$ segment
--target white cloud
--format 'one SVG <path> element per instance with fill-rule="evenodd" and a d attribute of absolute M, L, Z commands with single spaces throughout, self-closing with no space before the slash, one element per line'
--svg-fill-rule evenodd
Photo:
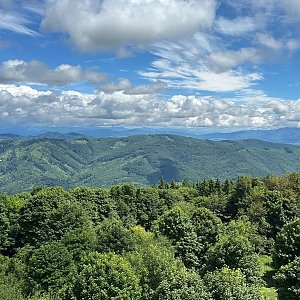
<path fill-rule="evenodd" d="M 85 72 L 83 77 L 89 82 L 91 83 L 98 84 L 107 79 L 107 76 L 104 74 L 100 72 L 91 70 Z"/>
<path fill-rule="evenodd" d="M 242 0 L 237 2 L 236 0 L 223 0 L 234 8 L 236 8 L 238 12 L 244 11 L 252 13 L 258 13 L 263 14 L 267 17 L 269 22 L 276 21 L 282 21 L 284 16 L 285 21 L 294 22 L 299 22 L 300 10 L 300 2 L 297 0 Z"/>
<path fill-rule="evenodd" d="M 287 13 L 290 18 L 290 20 L 299 21 L 300 11 L 300 2 L 297 0 L 280 0 L 279 2 L 281 6 Z"/>
<path fill-rule="evenodd" d="M 131 82 L 127 79 L 123 78 L 121 78 L 117 84 L 115 83 L 109 83 L 105 85 L 104 85 L 99 89 L 102 91 L 106 93 L 110 93 L 127 90 L 131 88 L 132 86 Z"/>
<path fill-rule="evenodd" d="M 118 0 L 104 0 L 100 1 L 84 0 L 54 0 L 49 1 L 42 24 L 42 28 L 56 32 L 62 32 L 67 34 L 73 44 L 83 51 L 92 52 L 110 49 L 118 50 L 128 45 L 144 46 L 151 43 L 165 39 L 174 39 L 183 38 L 200 30 L 211 26 L 214 20 L 216 7 L 216 0 Z"/>
<path fill-rule="evenodd" d="M 128 79 L 122 78 L 121 78 L 117 84 L 113 83 L 111 83 L 104 85 L 99 88 L 99 90 L 105 93 L 111 93 L 118 92 L 122 91 L 124 94 L 129 95 L 141 95 L 159 93 L 165 90 L 166 90 L 167 86 L 165 83 L 158 81 L 154 83 L 150 84 L 143 84 L 134 86 Z"/>
<path fill-rule="evenodd" d="M 283 41 L 275 39 L 274 37 L 268 34 L 264 33 L 258 33 L 256 36 L 257 42 L 262 46 L 270 49 L 276 51 L 280 51 L 284 46 Z"/>
<path fill-rule="evenodd" d="M 267 33 L 261 33 L 261 32 L 256 34 L 255 43 L 259 50 L 257 56 L 261 62 L 264 62 L 275 58 L 279 59 L 283 55 L 289 55 L 296 51 L 300 49 L 300 41 L 296 39 L 290 38 L 276 38 L 271 35 Z"/>
<path fill-rule="evenodd" d="M 43 16 L 45 11 L 45 7 L 46 5 L 45 0 L 23 0 L 22 3 L 22 10 L 24 10 L 24 9 L 38 16 Z"/>
<path fill-rule="evenodd" d="M 124 125 L 147 126 L 155 125 L 160 126 L 219 127 L 265 127 L 296 126 L 300 125 L 300 100 L 288 100 L 269 97 L 263 93 L 254 92 L 249 90 L 240 95 L 241 99 L 220 99 L 212 97 L 207 97 L 176 95 L 166 99 L 151 95 L 126 95 L 122 91 L 110 93 L 84 94 L 73 91 L 67 91 L 57 94 L 50 92 L 41 92 L 25 86 L 18 87 L 14 85 L 0 85 L 0 108 L 1 114 L 0 123 L 7 124 L 80 125 Z"/>
<path fill-rule="evenodd" d="M 158 43 L 152 49 L 152 53 L 159 58 L 152 62 L 152 66 L 147 70 L 139 72 L 140 75 L 151 80 L 159 80 L 165 83 L 170 87 L 177 88 L 182 88 L 196 90 L 202 90 L 216 92 L 228 92 L 237 91 L 252 86 L 258 81 L 262 79 L 261 74 L 254 72 L 247 72 L 240 69 L 234 71 L 234 67 L 244 62 L 254 52 L 243 50 L 238 56 L 236 53 L 224 55 L 222 59 L 222 53 L 216 43 L 211 37 L 201 34 L 197 34 L 193 38 L 176 43 Z"/>
<path fill-rule="evenodd" d="M 236 12 L 240 14 L 242 12 L 249 14 L 264 13 L 268 15 L 272 12 L 277 9 L 278 2 L 281 1 L 286 1 L 284 0 L 242 0 L 238 1 L 234 0 L 223 0 L 226 4 L 230 5 Z"/>
<path fill-rule="evenodd" d="M 69 84 L 78 82 L 81 80 L 86 80 L 92 83 L 99 83 L 105 79 L 105 75 L 99 72 L 93 71 L 83 71 L 80 66 L 73 66 L 66 64 L 61 65 L 54 69 L 51 69 L 46 65 L 38 61 L 34 61 L 26 62 L 22 60 L 9 60 L 4 62 L 0 66 L 0 82 L 5 83 L 13 83 L 15 82 L 40 84 L 52 86 L 61 86 Z"/>
<path fill-rule="evenodd" d="M 285 55 L 289 55 L 296 51 L 300 49 L 300 42 L 294 39 L 276 39 L 272 36 L 268 34 L 264 33 L 257 33 L 255 40 L 255 47 L 242 48 L 238 50 L 232 51 L 218 51 L 212 52 L 209 56 L 209 62 L 212 69 L 217 72 L 224 72 L 233 69 L 246 63 L 251 63 L 255 65 L 259 64 L 263 64 L 267 62 L 273 61 Z"/>
<path fill-rule="evenodd" d="M 17 87 L 16 85 L 10 84 L 0 84 L 0 91 L 6 92 L 10 94 L 11 96 L 16 97 L 20 97 L 37 98 L 41 96 L 48 96 L 52 94 L 52 92 L 50 91 L 39 91 L 30 87 L 31 86 L 22 85 Z"/>
<path fill-rule="evenodd" d="M 218 72 L 222 72 L 227 71 L 235 67 L 243 64 L 246 62 L 258 63 L 261 62 L 261 54 L 259 50 L 254 48 L 242 48 L 242 49 L 235 51 L 214 52 L 209 55 L 209 62 L 211 66 L 214 70 Z"/>
<path fill-rule="evenodd" d="M 232 20 L 221 17 L 216 22 L 216 27 L 218 31 L 224 34 L 234 36 L 238 36 L 255 31 L 258 27 L 259 28 L 261 24 L 259 24 L 255 18 L 247 17 L 239 17 L 235 19 Z"/>
<path fill-rule="evenodd" d="M 167 88 L 167 84 L 163 82 L 159 81 L 156 82 L 151 84 L 143 84 L 135 86 L 133 86 L 129 89 L 124 91 L 124 93 L 130 95 L 134 95 L 151 94 L 160 93 L 166 90 Z"/>
<path fill-rule="evenodd" d="M 151 53 L 155 55 L 155 59 L 148 68 L 139 72 L 140 75 L 152 81 L 159 80 L 167 84 L 170 88 L 174 88 L 216 92 L 233 92 L 252 87 L 263 79 L 262 68 L 256 67 L 285 57 L 289 57 L 296 51 L 300 49 L 300 42 L 296 39 L 284 37 L 280 38 L 275 38 L 271 34 L 260 32 L 254 34 L 254 38 L 249 37 L 241 43 L 245 47 L 237 48 L 226 41 L 226 36 L 220 36 L 214 32 L 208 35 L 201 33 L 196 34 L 191 38 L 186 39 L 175 42 L 162 42 L 154 44 L 150 49 Z M 234 47 L 234 51 L 229 49 Z"/>
<path fill-rule="evenodd" d="M 5 30 L 12 31 L 16 33 L 21 34 L 32 36 L 38 36 L 39 34 L 35 31 L 27 27 L 30 23 L 29 19 L 28 19 L 24 16 L 16 12 L 12 12 L 5 9 L 0 9 L 0 29 Z"/>

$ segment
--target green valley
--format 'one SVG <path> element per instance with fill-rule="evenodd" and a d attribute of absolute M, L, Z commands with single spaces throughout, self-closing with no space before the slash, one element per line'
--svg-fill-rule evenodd
<path fill-rule="evenodd" d="M 172 135 L 141 135 L 123 138 L 109 138 L 49 139 L 27 139 L 1 140 L 0 145 L 0 191 L 10 193 L 29 190 L 36 186 L 49 186 L 60 185 L 66 188 L 77 186 L 89 186 L 94 187 L 105 186 L 127 182 L 132 182 L 139 185 L 144 185 L 158 182 L 161 177 L 169 181 L 174 180 L 179 181 L 185 178 L 195 181 L 207 178 L 236 178 L 242 174 L 254 176 L 264 176 L 270 174 L 281 174 L 300 170 L 300 148 L 296 146 L 277 144 L 255 140 L 233 141 L 223 141 L 219 142 L 189 138 Z"/>

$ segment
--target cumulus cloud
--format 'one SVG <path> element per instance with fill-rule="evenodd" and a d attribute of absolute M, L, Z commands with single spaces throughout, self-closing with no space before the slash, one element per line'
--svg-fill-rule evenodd
<path fill-rule="evenodd" d="M 41 96 L 47 96 L 52 95 L 52 92 L 50 91 L 39 91 L 29 86 L 24 85 L 18 86 L 12 84 L 6 85 L 8 84 L 0 84 L 0 91 L 9 93 L 11 96 L 16 97 L 24 97 L 32 99 L 35 99 Z"/>
<path fill-rule="evenodd" d="M 162 92 L 167 89 L 167 84 L 159 81 L 156 82 L 151 84 L 143 84 L 134 86 L 128 79 L 122 78 L 121 78 L 117 84 L 115 83 L 111 83 L 104 85 L 103 86 L 99 88 L 99 90 L 105 93 L 112 93 L 122 91 L 124 94 L 129 95 L 136 95 L 153 94 Z"/>
<path fill-rule="evenodd" d="M 55 0 L 49 1 L 42 24 L 42 29 L 58 32 L 66 33 L 69 37 L 71 42 L 81 50 L 89 52 L 93 52 L 110 49 L 117 50 L 128 45 L 144 46 L 165 39 L 176 39 L 185 37 L 194 33 L 204 28 L 210 27 L 214 21 L 217 1 L 213 0 L 104 0 L 100 1 L 84 0 Z"/>
<path fill-rule="evenodd" d="M 105 79 L 105 75 L 99 72 L 93 71 L 83 71 L 80 66 L 73 66 L 66 64 L 61 65 L 54 69 L 51 69 L 46 65 L 39 61 L 34 60 L 29 62 L 26 62 L 22 60 L 9 60 L 4 62 L 0 66 L 0 82 L 5 83 L 12 83 L 16 82 L 27 83 L 32 83 L 53 86 L 63 86 L 71 83 L 75 83 L 81 80 L 85 80 L 91 83 L 99 83 Z"/>
<path fill-rule="evenodd" d="M 23 124 L 66 125 L 126 125 L 145 126 L 150 125 L 171 126 L 208 127 L 257 127 L 300 126 L 300 100 L 288 100 L 269 97 L 263 93 L 259 93 L 248 90 L 238 99 L 220 99 L 213 97 L 207 97 L 176 95 L 166 99 L 162 99 L 153 95 L 128 95 L 121 91 L 110 93 L 83 94 L 75 91 L 67 91 L 57 94 L 50 91 L 38 91 L 30 87 L 10 85 L 0 85 L 0 109 L 1 113 L 0 124 Z"/>

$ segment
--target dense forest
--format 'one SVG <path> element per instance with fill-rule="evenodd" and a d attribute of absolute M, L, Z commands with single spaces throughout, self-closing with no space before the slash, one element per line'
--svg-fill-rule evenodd
<path fill-rule="evenodd" d="M 96 188 L 78 187 L 67 190 L 60 187 L 36 187 L 30 192 L 0 196 L 0 300 L 80 300 L 259 300 L 268 299 L 293 300 L 300 299 L 300 174 L 293 174 L 260 178 L 241 176 L 236 180 L 206 180 L 193 183 L 187 180 L 180 182 L 167 182 L 162 178 L 158 184 L 147 187 L 138 187 L 132 184 L 117 185 L 107 188 Z"/>
<path fill-rule="evenodd" d="M 55 138 L 21 139 L 0 139 L 0 192 L 9 193 L 15 193 L 29 191 L 36 185 L 51 186 L 59 185 L 67 189 L 77 186 L 87 186 L 91 187 L 110 186 L 129 182 L 139 185 L 150 185 L 158 182 L 162 177 L 169 181 L 182 181 L 185 177 L 197 182 L 205 178 L 236 179 L 241 174 L 245 174 L 258 177 L 274 174 L 279 175 L 287 173 L 300 171 L 300 147 L 284 144 L 278 144 L 256 140 L 230 141 L 217 142 L 177 136 L 173 135 L 149 135 L 120 138 L 76 138 L 71 139 L 64 135 L 59 139 Z"/>

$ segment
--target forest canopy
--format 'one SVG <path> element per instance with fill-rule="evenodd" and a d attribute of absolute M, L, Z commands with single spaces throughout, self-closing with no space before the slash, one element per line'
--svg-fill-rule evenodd
<path fill-rule="evenodd" d="M 145 300 L 251 300 L 272 299 L 287 300 L 300 299 L 300 174 L 294 173 L 282 176 L 269 176 L 262 178 L 241 176 L 236 180 L 207 179 L 200 182 L 180 181 L 167 182 L 162 178 L 158 184 L 146 187 L 139 187 L 129 183 L 103 188 L 78 187 L 66 190 L 60 187 L 36 187 L 32 191 L 11 195 L 0 194 L 0 300 L 70 300 L 88 299 Z"/>

